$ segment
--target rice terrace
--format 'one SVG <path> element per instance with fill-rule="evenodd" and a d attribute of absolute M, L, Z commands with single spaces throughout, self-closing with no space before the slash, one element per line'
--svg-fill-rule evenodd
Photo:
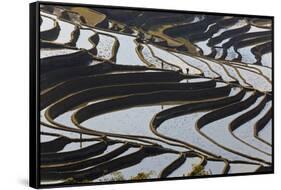
<path fill-rule="evenodd" d="M 273 24 L 271 18 L 249 16 L 209 14 L 97 7 L 69 6 L 40 4 L 40 183 L 44 185 L 59 184 L 97 183 L 153 179 L 240 174 L 272 171 L 272 62 Z"/>

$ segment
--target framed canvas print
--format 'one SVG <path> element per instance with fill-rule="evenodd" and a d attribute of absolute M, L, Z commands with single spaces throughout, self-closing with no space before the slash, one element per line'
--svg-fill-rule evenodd
<path fill-rule="evenodd" d="M 274 169 L 273 134 L 273 44 L 274 18 L 269 16 L 153 9 L 46 2 L 30 3 L 30 186 L 35 188 L 152 181 L 272 173 Z"/>

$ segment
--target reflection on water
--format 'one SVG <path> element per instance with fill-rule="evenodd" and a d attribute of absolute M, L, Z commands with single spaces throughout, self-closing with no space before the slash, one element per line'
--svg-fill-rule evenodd
<path fill-rule="evenodd" d="M 248 44 L 239 48 L 236 43 L 232 44 L 234 29 L 242 39 L 237 38 L 237 43 L 244 40 L 243 34 L 270 31 L 270 29 L 264 29 L 254 26 L 246 19 L 240 18 L 232 22 L 220 25 L 210 20 L 204 29 L 203 39 L 196 32 L 177 36 L 181 32 L 176 30 L 193 22 L 197 26 L 205 22 L 207 16 L 194 16 L 193 20 L 169 25 L 171 34 L 175 36 L 175 41 L 170 35 L 162 36 L 159 32 L 157 37 L 145 32 L 145 26 L 141 31 L 136 27 L 129 27 L 125 24 L 105 19 L 100 25 L 109 23 L 109 29 L 105 26 L 94 27 L 86 26 L 87 20 L 80 22 L 79 12 L 84 8 L 77 9 L 76 22 L 72 23 L 73 19 L 67 11 L 57 7 L 56 14 L 42 13 L 42 23 L 39 30 L 44 31 L 54 28 L 56 20 L 60 28 L 57 38 L 50 42 L 46 40 L 46 45 L 54 43 L 56 48 L 64 47 L 60 49 L 45 48 L 40 50 L 40 59 L 61 55 L 68 58 L 70 54 L 82 49 L 88 50 L 93 59 L 90 64 L 92 68 L 88 71 L 85 64 L 81 64 L 77 70 L 73 69 L 68 74 L 82 78 L 91 76 L 96 64 L 101 63 L 97 73 L 102 74 L 105 70 L 107 75 L 119 73 L 125 74 L 129 72 L 131 78 L 135 72 L 149 72 L 152 76 L 154 71 L 150 66 L 160 69 L 164 73 L 164 69 L 178 74 L 183 78 L 177 83 L 199 83 L 209 81 L 216 81 L 216 88 L 227 86 L 231 88 L 228 97 L 237 95 L 243 89 L 248 90 L 243 98 L 234 101 L 242 101 L 254 94 L 255 90 L 271 92 L 271 69 L 262 66 L 252 65 L 260 58 L 262 65 L 271 67 L 272 53 L 261 53 L 259 58 L 251 49 L 262 43 Z M 182 107 L 165 112 L 161 112 L 187 102 L 177 102 L 170 105 L 152 105 L 133 107 L 126 109 L 108 112 L 91 118 L 80 124 L 84 129 L 78 128 L 71 119 L 74 113 L 86 105 L 93 104 L 99 101 L 87 102 L 54 118 L 54 122 L 48 121 L 45 116 L 46 108 L 42 110 L 40 120 L 50 126 L 41 125 L 40 131 L 44 133 L 40 135 L 40 142 L 51 142 L 61 135 L 70 138 L 70 143 L 64 146 L 60 153 L 78 150 L 79 154 L 82 149 L 98 142 L 88 140 L 98 136 L 88 135 L 92 132 L 98 131 L 105 135 L 101 138 L 105 142 L 119 141 L 118 143 L 109 144 L 105 151 L 91 158 L 103 157 L 117 150 L 121 153 L 111 157 L 104 162 L 109 162 L 115 159 L 127 156 L 140 150 L 142 146 L 151 148 L 151 144 L 161 145 L 156 150 L 165 150 L 165 153 L 157 156 L 151 154 L 133 166 L 116 171 L 94 180 L 95 181 L 109 181 L 151 178 L 159 178 L 159 174 L 168 166 L 188 151 L 196 151 L 196 157 L 187 157 L 184 163 L 174 170 L 168 177 L 179 177 L 188 175 L 196 170 L 196 166 L 202 166 L 207 175 L 216 174 L 222 174 L 227 165 L 221 158 L 231 161 L 246 161 L 265 165 L 265 162 L 255 160 L 262 159 L 270 163 L 272 147 L 261 140 L 271 143 L 272 137 L 272 121 L 268 122 L 264 128 L 260 131 L 257 138 L 253 136 L 255 123 L 271 108 L 272 104 L 267 104 L 260 114 L 235 130 L 234 134 L 252 146 L 248 145 L 233 137 L 228 127 L 231 121 L 259 105 L 264 95 L 263 93 L 252 106 L 237 113 L 208 124 L 200 129 L 196 128 L 198 119 L 211 112 L 212 108 L 188 114 L 181 115 L 188 107 Z M 243 164 L 230 162 L 230 173 L 253 172 L 261 165 Z M 160 123 L 155 134 L 150 130 L 151 123 L 156 113 L 164 123 Z M 53 87 L 58 92 L 67 90 L 68 86 L 62 80 L 61 88 Z M 94 35 L 98 35 L 99 41 L 95 44 L 89 40 Z M 135 144 L 126 150 L 121 148 L 126 143 Z M 61 70 L 54 69 L 56 76 L 62 75 Z M 146 66 L 147 70 L 139 70 L 135 68 L 146 68 L 134 66 Z M 242 59 L 234 63 L 229 61 L 236 58 Z M 255 158 L 253 159 L 243 157 L 241 153 Z M 206 163 L 202 161 L 200 156 L 206 156 Z M 161 116 L 168 116 L 169 120 L 162 120 Z M 214 90 L 209 87 L 208 93 L 212 94 Z M 57 103 L 57 98 L 55 102 L 50 102 L 50 107 Z M 129 135 L 139 136 L 130 140 Z M 188 75 L 199 78 L 190 79 Z M 211 42 L 215 43 L 214 47 L 210 47 Z M 64 182 L 58 180 L 51 183 Z M 222 17 L 221 22 L 228 18 Z M 74 133 L 66 130 L 79 131 Z M 78 35 L 77 42 L 74 33 Z M 110 86 L 110 80 L 105 83 Z M 51 94 L 50 99 L 57 94 Z M 211 154 L 217 155 L 211 159 Z M 187 35 L 188 39 L 181 40 Z M 107 18 L 105 12 L 101 14 Z M 48 89 L 45 89 L 44 93 L 48 93 Z M 64 130 L 57 129 L 64 126 Z M 202 91 L 196 88 L 191 90 Z M 105 93 L 100 91 L 92 93 Z M 88 169 L 82 167 L 81 171 Z M 201 101 L 211 100 L 207 98 Z M 257 146 L 259 150 L 252 148 Z M 140 35 L 134 36 L 129 33 Z M 127 35 L 125 29 L 129 30 Z M 164 40 L 170 38 L 169 42 Z M 144 64 L 142 57 L 146 60 Z M 112 66 L 111 62 L 117 65 Z M 92 14 L 90 10 L 86 12 Z M 46 84 L 49 79 L 45 79 Z M 148 85 L 150 81 L 145 81 Z M 205 88 L 203 83 L 201 88 Z M 250 85 L 255 89 L 250 89 Z M 46 179 L 45 184 L 49 183 Z"/>
<path fill-rule="evenodd" d="M 178 168 L 171 173 L 168 177 L 177 177 L 181 176 L 186 175 L 192 171 L 194 166 L 199 164 L 201 160 L 201 159 L 197 157 L 191 158 L 187 157 L 184 163 Z"/>
<path fill-rule="evenodd" d="M 260 134 L 258 134 L 260 138 L 261 138 L 270 144 L 271 144 L 272 140 L 272 120 L 270 120 L 265 126 L 259 133 Z"/>
<path fill-rule="evenodd" d="M 164 105 L 154 105 L 156 106 L 135 107 L 123 110 L 116 111 L 109 113 L 103 114 L 92 118 L 88 120 L 81 123 L 82 126 L 87 128 L 104 132 L 115 133 L 129 135 L 137 135 L 155 137 L 155 136 L 151 131 L 149 127 L 152 117 L 157 113 L 172 106 Z"/>
<path fill-rule="evenodd" d="M 148 177 L 149 179 L 153 178 L 157 178 L 162 170 L 168 165 L 172 162 L 177 159 L 178 155 L 176 154 L 161 154 L 163 155 L 154 156 L 145 158 L 138 164 L 124 169 L 118 170 L 119 174 L 123 179 L 124 180 L 129 180 L 141 173 L 145 172 L 150 174 L 149 175 Z M 107 181 L 113 177 L 114 179 L 114 174 L 108 174 L 96 180 L 97 181 Z"/>
<path fill-rule="evenodd" d="M 257 100 L 253 105 L 246 109 L 242 111 L 232 115 L 208 124 L 201 129 L 206 135 L 213 139 L 220 144 L 229 147 L 234 150 L 238 151 L 247 155 L 255 156 L 263 159 L 269 161 L 271 160 L 271 156 L 266 155 L 242 143 L 233 137 L 229 131 L 228 126 L 229 123 L 234 119 L 252 109 L 259 104 L 263 97 L 261 97 L 257 99 Z"/>
<path fill-rule="evenodd" d="M 230 164 L 230 169 L 229 173 L 231 174 L 240 173 L 249 172 L 253 172 L 257 170 L 259 166 L 258 165 L 244 164 Z"/>

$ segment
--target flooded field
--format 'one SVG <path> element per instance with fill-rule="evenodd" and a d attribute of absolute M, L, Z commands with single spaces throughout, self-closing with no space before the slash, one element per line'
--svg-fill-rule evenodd
<path fill-rule="evenodd" d="M 152 179 L 220 175 L 265 172 L 272 171 L 272 59 L 272 26 L 271 19 L 233 16 L 221 16 L 125 10 L 100 8 L 72 7 L 40 5 L 40 60 L 40 125 L 40 170 L 41 184 L 70 184 Z"/>

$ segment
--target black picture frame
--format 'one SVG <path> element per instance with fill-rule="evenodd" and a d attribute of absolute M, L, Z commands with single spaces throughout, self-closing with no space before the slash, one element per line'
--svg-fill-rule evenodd
<path fill-rule="evenodd" d="M 81 186 L 109 184 L 144 182 L 160 181 L 179 180 L 185 179 L 208 178 L 220 177 L 241 176 L 249 175 L 272 174 L 274 173 L 274 16 L 254 15 L 228 13 L 206 12 L 197 11 L 175 10 L 148 8 L 125 7 L 121 6 L 97 5 L 73 3 L 50 2 L 44 1 L 38 1 L 30 4 L 30 17 L 29 21 L 30 31 L 30 50 L 29 48 L 30 56 L 30 79 L 29 86 L 30 84 L 29 99 L 30 104 L 29 115 L 29 120 L 30 124 L 29 129 L 29 185 L 34 188 L 51 188 L 58 187 Z M 87 183 L 78 183 L 58 185 L 44 185 L 40 184 L 40 18 L 40 5 L 69 6 L 74 6 L 94 8 L 103 8 L 125 10 L 145 11 L 164 12 L 172 13 L 195 14 L 226 16 L 234 16 L 254 18 L 269 19 L 272 21 L 272 72 L 272 143 L 272 167 L 268 170 L 252 173 L 219 174 L 204 176 L 181 177 L 150 179 L 136 180 L 114 181 Z"/>

